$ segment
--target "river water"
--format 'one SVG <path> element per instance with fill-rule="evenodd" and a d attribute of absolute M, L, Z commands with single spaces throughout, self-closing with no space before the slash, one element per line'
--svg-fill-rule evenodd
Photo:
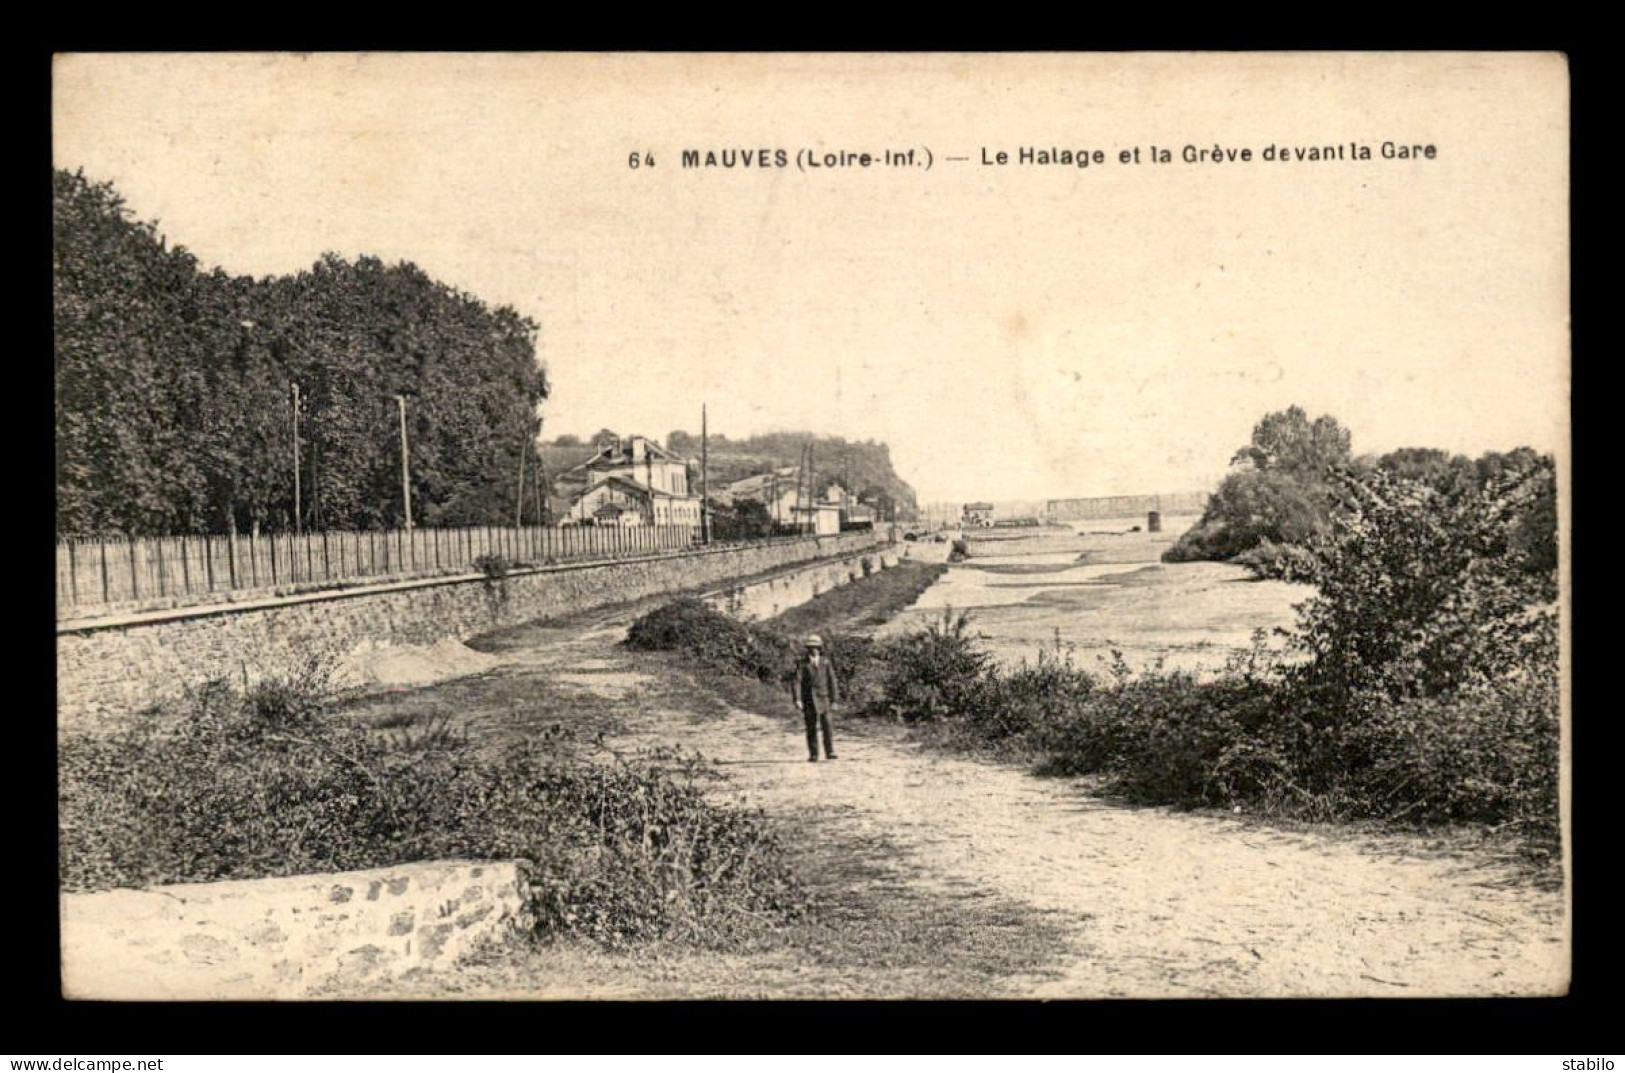
<path fill-rule="evenodd" d="M 1144 518 L 1083 522 L 1063 529 L 969 531 L 971 558 L 955 565 L 912 606 L 879 632 L 891 636 L 941 618 L 945 611 L 969 611 L 973 630 L 996 658 L 1008 665 L 1034 659 L 1041 648 L 1058 649 L 1085 670 L 1096 670 L 1116 652 L 1137 671 L 1159 664 L 1167 669 L 1208 673 L 1221 669 L 1232 654 L 1249 648 L 1255 630 L 1271 631 L 1295 623 L 1294 605 L 1314 594 L 1309 586 L 1253 580 L 1244 568 L 1220 563 L 1162 564 L 1159 556 L 1195 518 L 1164 519 L 1169 529 L 1157 534 L 1131 530 Z M 1272 635 L 1269 644 L 1278 648 L 1283 639 Z"/>

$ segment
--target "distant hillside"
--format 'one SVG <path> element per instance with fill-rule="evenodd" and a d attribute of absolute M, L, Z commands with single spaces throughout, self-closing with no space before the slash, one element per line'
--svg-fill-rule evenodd
<path fill-rule="evenodd" d="M 578 465 L 594 455 L 595 449 L 589 444 L 570 444 L 560 445 L 551 441 L 540 441 L 537 446 L 546 478 L 551 482 L 560 474 Z"/>
<path fill-rule="evenodd" d="M 887 444 L 802 433 L 782 432 L 735 439 L 715 433 L 709 437 L 709 464 L 711 488 L 717 490 L 746 477 L 800 464 L 802 447 L 810 440 L 813 446 L 813 467 L 819 494 L 836 482 L 872 503 L 882 498 L 895 506 L 898 518 L 912 517 L 917 511 L 916 491 L 895 473 Z M 567 437 L 565 443 L 544 442 L 538 446 L 548 475 L 553 476 L 589 458 L 594 452 L 590 441 L 576 443 Z M 684 457 L 700 458 L 700 436 L 680 430 L 669 433 L 661 444 Z"/>

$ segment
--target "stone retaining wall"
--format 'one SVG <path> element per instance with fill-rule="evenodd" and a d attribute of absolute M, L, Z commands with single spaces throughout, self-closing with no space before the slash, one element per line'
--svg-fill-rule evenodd
<path fill-rule="evenodd" d="M 58 730 L 104 728 L 203 679 L 223 673 L 248 678 L 293 667 L 300 659 L 320 651 L 340 657 L 365 641 L 426 646 L 447 638 L 462 640 L 497 628 L 671 592 L 712 589 L 734 580 L 806 562 L 841 559 L 892 547 L 868 533 L 674 554 L 600 564 L 576 564 L 527 569 L 497 580 L 476 576 L 420 580 L 255 601 L 58 624 Z"/>
<path fill-rule="evenodd" d="M 730 587 L 709 594 L 703 599 L 712 607 L 741 620 L 747 621 L 771 617 L 839 586 L 896 565 L 899 553 L 889 545 L 865 553 L 795 569 L 752 583 Z"/>

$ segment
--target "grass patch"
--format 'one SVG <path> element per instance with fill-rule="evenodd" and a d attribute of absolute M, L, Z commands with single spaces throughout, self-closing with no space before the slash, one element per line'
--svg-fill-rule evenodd
<path fill-rule="evenodd" d="M 807 896 L 789 870 L 782 847 L 757 812 L 712 804 L 705 789 L 719 774 L 695 756 L 668 749 L 628 757 L 589 755 L 590 747 L 561 748 L 557 727 L 513 748 L 481 749 L 445 710 L 429 706 L 408 720 L 388 712 L 374 724 L 331 716 L 327 670 L 315 663 L 241 693 L 220 680 L 206 684 L 175 709 L 153 713 L 115 736 L 65 738 L 59 750 L 60 883 L 77 890 L 341 871 L 444 858 L 527 860 L 534 912 L 544 934 L 574 936 L 610 946 L 649 941 L 725 947 L 805 914 Z"/>
<path fill-rule="evenodd" d="M 402 692 L 377 694 L 350 701 L 334 712 L 335 716 L 366 730 L 415 727 L 439 719 L 452 719 L 469 734 L 474 746 L 493 756 L 552 734 L 554 752 L 570 751 L 573 745 L 616 734 L 625 727 L 627 705 L 584 688 L 573 688 L 539 672 L 515 668 L 503 669 Z M 568 727 L 568 736 L 557 736 L 556 731 Z"/>
<path fill-rule="evenodd" d="M 1067 957 L 1072 924 L 1056 916 L 970 886 L 947 892 L 922 890 L 912 879 L 904 852 L 887 837 L 862 829 L 839 810 L 823 810 L 797 817 L 795 829 L 777 828 L 793 868 L 808 890 L 808 913 L 778 928 L 761 930 L 722 953 L 657 941 L 616 951 L 564 937 L 494 954 L 482 963 L 460 966 L 454 976 L 430 976 L 406 985 L 389 984 L 389 996 L 482 999 L 518 997 L 677 999 L 933 999 L 1015 997 L 1032 978 L 1052 975 Z"/>
<path fill-rule="evenodd" d="M 909 563 L 853 581 L 772 619 L 759 623 L 741 623 L 693 598 L 685 598 L 657 608 L 633 621 L 625 645 L 634 651 L 679 653 L 699 668 L 756 681 L 789 698 L 789 685 L 805 633 L 819 632 L 843 685 L 844 704 L 849 711 L 868 708 L 879 666 L 872 656 L 875 645 L 867 634 L 897 611 L 912 604 L 947 568 L 943 565 Z M 767 696 L 758 688 L 747 695 L 758 698 Z"/>
<path fill-rule="evenodd" d="M 771 625 L 793 636 L 816 632 L 864 633 L 884 624 L 899 612 L 914 604 L 923 592 L 947 571 L 947 565 L 905 561 L 819 595 L 804 604 L 791 608 L 770 620 Z"/>

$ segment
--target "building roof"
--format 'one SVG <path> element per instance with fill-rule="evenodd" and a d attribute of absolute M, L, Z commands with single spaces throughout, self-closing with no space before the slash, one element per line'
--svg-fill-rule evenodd
<path fill-rule="evenodd" d="M 625 477 L 610 475 L 589 483 L 572 497 L 573 502 L 579 502 L 593 492 L 606 485 L 611 485 L 634 496 L 647 499 L 656 493 L 654 489 Z"/>
<path fill-rule="evenodd" d="M 646 499 L 659 498 L 678 500 L 698 500 L 699 496 L 689 495 L 681 495 L 649 486 L 626 477 L 611 474 L 588 484 L 578 492 L 572 494 L 571 500 L 574 504 L 606 484 L 613 485 Z"/>
<path fill-rule="evenodd" d="M 648 437 L 634 435 L 613 443 L 605 443 L 593 455 L 572 468 L 571 472 L 587 469 L 596 469 L 643 464 L 644 458 L 634 458 L 634 444 L 640 442 L 650 460 L 657 462 L 672 462 L 687 465 L 686 460 L 674 453 L 667 450 Z"/>
<path fill-rule="evenodd" d="M 642 482 L 612 474 L 606 478 L 599 475 L 605 470 L 642 467 L 645 459 L 634 459 L 634 442 L 641 442 L 650 462 L 688 464 L 687 460 L 665 449 L 647 437 L 634 435 L 613 443 L 606 442 L 591 456 L 555 476 L 551 484 L 574 503 L 597 488 L 605 479 L 623 481 L 629 486 L 634 486 L 646 495 L 675 499 L 698 499 L 696 495 L 681 495 L 650 487 Z"/>
<path fill-rule="evenodd" d="M 590 445 L 581 444 L 562 446 L 550 443 L 537 443 L 537 453 L 543 463 L 545 473 L 554 476 L 574 470 L 596 453 L 596 449 Z"/>
<path fill-rule="evenodd" d="M 969 511 L 991 511 L 995 509 L 994 504 L 987 502 L 975 502 L 965 504 L 962 510 Z"/>
<path fill-rule="evenodd" d="M 730 503 L 740 499 L 765 499 L 773 494 L 775 483 L 780 497 L 797 489 L 796 474 L 793 469 L 787 472 L 783 470 L 768 474 L 759 474 L 744 478 L 712 494 L 719 502 Z"/>

